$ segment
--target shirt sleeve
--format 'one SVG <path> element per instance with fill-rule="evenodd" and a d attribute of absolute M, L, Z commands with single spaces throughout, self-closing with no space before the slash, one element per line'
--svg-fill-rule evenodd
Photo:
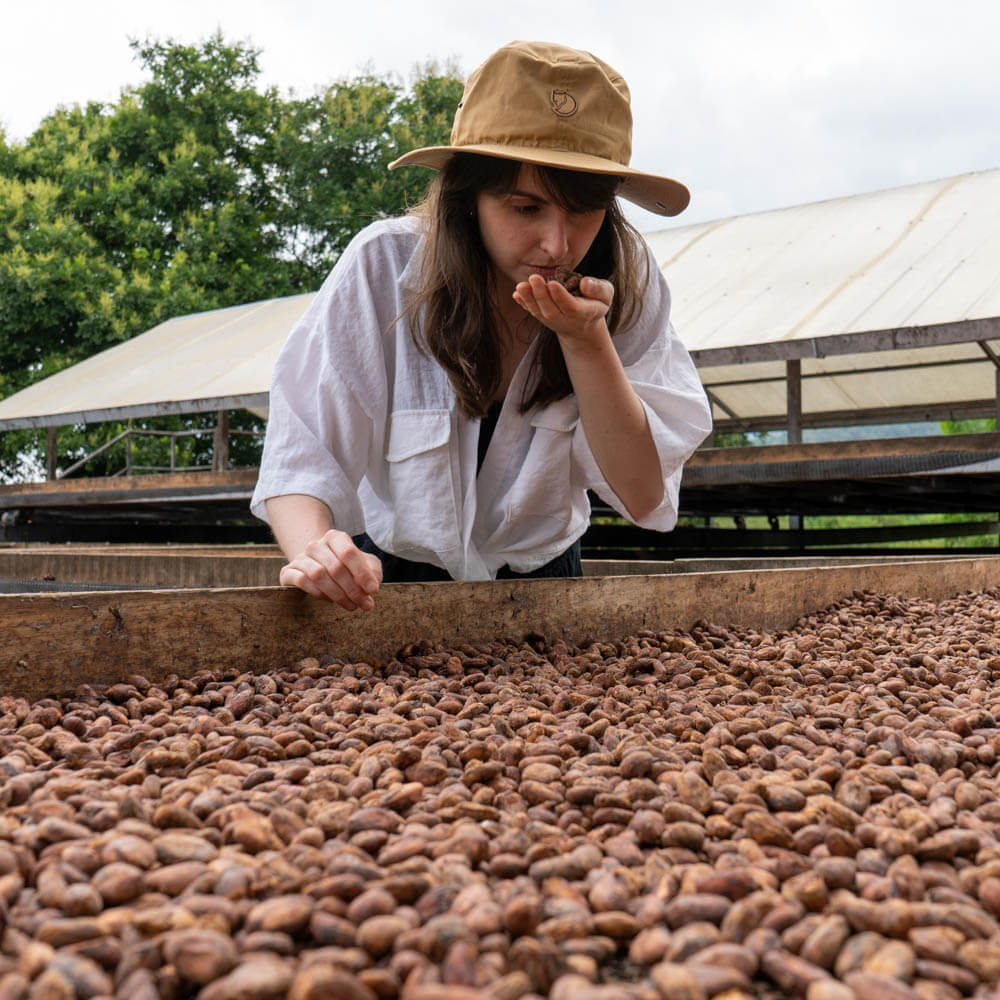
<path fill-rule="evenodd" d="M 365 530 L 365 520 L 357 489 L 367 467 L 372 444 L 379 426 L 384 426 L 386 380 L 380 333 L 386 312 L 374 299 L 372 289 L 378 287 L 378 246 L 373 240 L 360 238 L 348 248 L 281 349 L 272 373 L 267 429 L 258 480 L 251 502 L 251 512 L 267 522 L 266 499 L 285 494 L 305 494 L 321 500 L 331 510 L 336 528 L 355 535 Z"/>
<path fill-rule="evenodd" d="M 636 523 L 641 527 L 661 531 L 671 530 L 676 523 L 678 498 L 683 465 L 712 429 L 711 410 L 692 359 L 676 333 L 670 320 L 670 296 L 666 281 L 651 252 L 646 251 L 650 276 L 639 317 L 629 329 L 616 335 L 613 340 L 631 384 L 645 409 L 664 480 L 664 496 L 658 507 Z M 573 462 L 587 489 L 591 490 L 623 517 L 632 520 L 631 515 L 601 474 L 586 439 L 582 424 L 577 424 L 573 440 Z"/>

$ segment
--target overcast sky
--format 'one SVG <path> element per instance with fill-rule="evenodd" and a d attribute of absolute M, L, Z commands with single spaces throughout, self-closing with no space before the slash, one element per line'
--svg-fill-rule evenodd
<path fill-rule="evenodd" d="M 0 9 L 0 121 L 9 139 L 25 139 L 56 106 L 117 99 L 122 87 L 142 82 L 142 70 L 131 57 L 130 37 L 197 43 L 218 29 L 229 41 L 249 41 L 261 50 L 262 83 L 303 94 L 366 69 L 410 80 L 418 63 L 453 60 L 465 75 L 499 46 L 516 38 L 555 41 L 590 50 L 620 70 L 632 89 L 634 117 L 633 167 L 678 178 L 692 188 L 692 206 L 674 221 L 636 210 L 632 220 L 646 231 L 1000 167 L 1000 3 L 995 0 L 692 0 L 582 0 L 561 4 L 509 0 L 490 4 L 465 0 L 131 0 L 4 0 Z"/>

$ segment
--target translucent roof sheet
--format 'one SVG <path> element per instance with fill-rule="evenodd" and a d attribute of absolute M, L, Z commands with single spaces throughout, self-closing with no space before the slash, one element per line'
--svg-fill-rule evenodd
<path fill-rule="evenodd" d="M 693 355 L 714 403 L 716 421 L 730 419 L 757 426 L 768 417 L 784 419 L 787 403 L 786 360 L 801 359 L 803 414 L 827 423 L 873 422 L 969 416 L 994 406 L 1000 334 L 1000 169 L 861 195 L 661 231 L 647 236 L 672 288 L 674 325 Z"/>
<path fill-rule="evenodd" d="M 314 296 L 310 293 L 173 318 L 0 401 L 0 428 L 101 421 L 126 417 L 240 408 L 266 409 L 271 370 L 279 347 Z"/>
<path fill-rule="evenodd" d="M 931 327 L 1000 315 L 1000 169 L 877 192 L 661 231 L 646 235 L 672 287 L 675 322 L 689 348 L 697 352 L 754 345 L 797 342 L 869 332 Z"/>

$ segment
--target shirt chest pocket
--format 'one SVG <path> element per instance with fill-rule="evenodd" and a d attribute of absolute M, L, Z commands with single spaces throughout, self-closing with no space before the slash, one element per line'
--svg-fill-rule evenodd
<path fill-rule="evenodd" d="M 572 444 L 579 417 L 575 399 L 570 397 L 549 406 L 531 417 L 531 440 L 524 463 L 510 494 L 510 513 L 512 519 L 525 520 L 535 518 L 554 519 L 565 524 L 577 521 L 581 515 L 581 500 L 584 493 L 574 485 L 572 457 Z"/>
<path fill-rule="evenodd" d="M 390 416 L 385 453 L 389 490 L 394 517 L 393 535 L 397 543 L 438 549 L 456 544 L 459 538 L 459 522 L 456 501 L 456 487 L 450 443 L 452 434 L 451 415 L 447 410 L 405 410 L 395 412 Z"/>

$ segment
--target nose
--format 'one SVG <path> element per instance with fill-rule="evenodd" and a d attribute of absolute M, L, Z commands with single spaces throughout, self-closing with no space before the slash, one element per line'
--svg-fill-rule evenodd
<path fill-rule="evenodd" d="M 553 210 L 545 221 L 540 236 L 539 244 L 541 249 L 554 261 L 564 261 L 568 248 L 568 232 L 567 221 L 563 212 Z"/>

